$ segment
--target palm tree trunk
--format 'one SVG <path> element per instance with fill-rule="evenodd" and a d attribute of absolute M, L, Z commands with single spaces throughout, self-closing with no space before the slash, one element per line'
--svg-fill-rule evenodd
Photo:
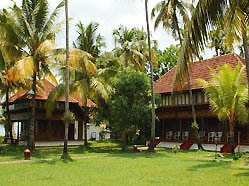
<path fill-rule="evenodd" d="M 66 115 L 69 111 L 69 26 L 68 9 L 68 0 L 64 0 L 65 2 L 65 8 L 66 26 L 66 85 L 65 102 L 65 113 Z M 65 127 L 64 140 L 64 144 L 62 158 L 64 158 L 68 156 L 68 129 L 69 121 L 67 120 L 65 120 Z"/>
<path fill-rule="evenodd" d="M 243 46 L 245 55 L 246 69 L 247 78 L 248 84 L 249 86 L 249 50 L 247 38 L 247 33 L 246 28 L 245 30 L 242 37 L 243 41 Z M 248 89 L 248 96 L 249 94 L 249 87 Z"/>
<path fill-rule="evenodd" d="M 195 109 L 194 104 L 193 94 L 190 82 L 190 74 L 188 69 L 186 76 L 187 74 L 187 80 L 189 91 L 190 100 L 192 113 L 193 123 L 197 123 L 196 118 L 196 113 Z M 178 36 L 179 38 L 181 47 L 183 47 L 183 42 L 182 37 L 181 35 L 179 26 L 178 21 L 176 14 L 174 14 L 174 17 L 177 24 L 176 24 Z M 196 141 L 197 141 L 198 149 L 203 149 L 203 148 L 200 141 L 199 142 L 198 135 L 198 130 L 196 127 L 194 130 Z"/>
<path fill-rule="evenodd" d="M 149 61 L 151 77 L 150 81 L 151 85 L 151 92 L 152 110 L 152 114 L 151 131 L 151 135 L 150 144 L 148 150 L 150 152 L 154 152 L 154 148 L 155 148 L 154 144 L 155 136 L 155 98 L 154 93 L 153 76 L 153 71 L 152 58 L 151 49 L 150 32 L 149 24 L 148 13 L 148 0 L 145 0 L 145 7 L 146 17 L 147 35 L 148 39 L 149 55 Z"/>
<path fill-rule="evenodd" d="M 12 124 L 10 120 L 10 116 L 9 103 L 9 85 L 7 85 L 6 92 L 6 105 L 7 119 L 7 125 L 9 129 L 10 134 L 10 138 L 11 144 L 14 144 L 13 137 Z"/>
<path fill-rule="evenodd" d="M 84 144 L 86 148 L 88 146 L 87 133 L 87 123 L 85 119 L 84 124 Z"/>
<path fill-rule="evenodd" d="M 34 130 L 35 120 L 35 112 L 36 108 L 35 110 L 36 102 L 35 98 L 36 96 L 36 89 L 37 79 L 36 74 L 37 76 L 36 70 L 33 75 L 32 90 L 33 90 L 31 104 L 31 116 L 29 128 L 29 135 L 28 146 L 31 150 L 35 148 Z"/>

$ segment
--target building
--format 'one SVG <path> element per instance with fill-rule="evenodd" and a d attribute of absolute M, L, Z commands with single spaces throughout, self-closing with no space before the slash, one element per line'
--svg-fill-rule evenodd
<path fill-rule="evenodd" d="M 42 80 L 38 82 L 39 86 L 36 93 L 36 103 L 35 124 L 34 133 L 36 142 L 40 142 L 44 141 L 48 142 L 53 141 L 64 141 L 64 126 L 63 119 L 65 104 L 65 100 L 64 96 L 59 98 L 56 103 L 55 109 L 51 117 L 49 119 L 46 115 L 45 105 L 50 92 L 56 87 L 47 80 Z M 28 126 L 30 122 L 31 108 L 31 100 L 32 98 L 31 91 L 21 91 L 9 99 L 10 115 L 10 119 L 12 123 L 18 123 L 17 131 L 17 135 L 18 141 L 22 142 L 26 142 L 28 138 L 29 134 Z M 69 124 L 68 137 L 69 141 L 83 141 L 84 135 L 83 123 L 88 122 L 88 118 L 86 115 L 86 109 L 84 108 L 80 99 L 72 97 L 70 97 L 69 100 L 70 111 L 74 113 L 76 119 L 73 124 Z M 89 100 L 87 102 L 87 107 L 94 106 L 94 103 Z M 88 136 L 88 140 L 89 138 L 92 136 Z M 87 126 L 89 127 L 89 123 Z"/>
<path fill-rule="evenodd" d="M 182 90 L 173 92 L 174 78 L 176 67 L 175 67 L 168 72 L 155 82 L 155 92 L 160 94 L 160 101 L 156 110 L 156 114 L 159 119 L 158 128 L 159 134 L 161 141 L 181 141 L 196 140 L 196 135 L 191 127 L 192 121 L 192 113 L 189 94 L 189 89 L 187 85 L 187 81 L 183 82 L 183 86 Z M 218 137 L 218 141 L 225 143 L 230 140 L 228 125 L 222 123 L 218 120 L 216 115 L 210 110 L 208 100 L 204 93 L 203 89 L 195 79 L 201 78 L 208 81 L 211 80 L 210 68 L 214 69 L 216 72 L 218 68 L 226 63 L 234 67 L 239 63 L 244 65 L 245 61 L 239 56 L 235 54 L 228 54 L 226 55 L 220 56 L 209 59 L 191 63 L 190 68 L 190 82 L 193 94 L 194 103 L 197 117 L 197 122 L 199 125 L 198 134 L 198 138 L 207 143 L 215 143 L 215 137 Z M 234 133 L 236 142 L 238 138 L 238 132 L 240 132 L 240 139 L 241 143 L 249 143 L 249 126 L 241 126 L 236 124 L 235 133 Z"/>

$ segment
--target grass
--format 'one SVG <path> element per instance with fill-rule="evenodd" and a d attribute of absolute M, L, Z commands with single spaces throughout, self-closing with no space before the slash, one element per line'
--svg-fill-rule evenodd
<path fill-rule="evenodd" d="M 249 163 L 245 159 L 245 154 L 238 160 L 234 161 L 231 156 L 222 159 L 218 162 L 214 161 L 214 152 L 190 151 L 181 151 L 175 154 L 168 150 L 163 148 L 157 149 L 156 153 L 149 153 L 145 152 L 135 153 L 128 151 L 124 152 L 120 151 L 119 144 L 111 142 L 101 142 L 97 143 L 91 143 L 88 149 L 81 147 L 69 147 L 69 153 L 73 160 L 71 161 L 63 161 L 59 160 L 63 148 L 57 148 L 47 147 L 39 148 L 32 153 L 32 161 L 22 161 L 22 155 L 23 147 L 14 147 L 4 146 L 4 152 L 0 157 L 0 185 L 34 185 L 41 186 L 50 185 L 54 186 L 59 185 L 135 185 L 168 185 L 172 186 L 185 185 L 197 186 L 202 185 L 226 185 L 230 186 L 237 185 L 249 185 L 248 179 L 249 175 Z M 5 164 L 7 160 L 15 163 Z"/>

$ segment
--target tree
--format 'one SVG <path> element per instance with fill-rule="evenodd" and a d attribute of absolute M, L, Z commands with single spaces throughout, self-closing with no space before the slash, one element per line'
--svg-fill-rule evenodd
<path fill-rule="evenodd" d="M 139 129 L 143 126 L 149 125 L 150 115 L 150 109 L 151 111 L 150 104 L 150 86 L 148 77 L 143 73 L 132 70 L 127 68 L 119 73 L 113 84 L 113 88 L 114 88 L 113 92 L 111 96 L 110 113 L 110 125 L 113 131 L 118 133 L 122 135 L 123 141 L 123 150 L 128 142 L 128 135 L 134 135 L 138 129 Z"/>
<path fill-rule="evenodd" d="M 180 84 L 188 72 L 188 63 L 192 62 L 195 56 L 199 56 L 205 45 L 208 39 L 208 33 L 210 29 L 210 25 L 212 26 L 216 26 L 222 21 L 235 26 L 243 41 L 243 46 L 245 50 L 245 55 L 247 74 L 247 79 L 249 83 L 249 55 L 248 42 L 246 42 L 247 34 L 248 36 L 246 29 L 239 29 L 241 28 L 245 28 L 249 20 L 248 16 L 249 8 L 247 0 L 233 0 L 235 1 L 227 0 L 199 0 L 196 7 L 192 13 L 191 21 L 186 25 L 187 32 L 184 41 L 177 67 L 176 76 L 176 81 Z M 237 10 L 240 14 L 235 14 Z M 225 17 L 228 17 L 229 19 L 224 20 Z M 224 26 L 229 29 L 231 27 Z M 226 11 L 230 9 L 231 11 Z"/>
<path fill-rule="evenodd" d="M 231 52 L 227 49 L 226 42 L 226 34 L 219 25 L 218 27 L 216 27 L 208 33 L 209 35 L 210 41 L 207 46 L 209 48 L 214 48 L 215 50 L 216 56 L 223 55 Z"/>
<path fill-rule="evenodd" d="M 64 116 L 65 118 L 68 114 L 69 115 L 69 79 L 69 62 L 70 58 L 69 53 L 69 25 L 68 8 L 68 0 L 66 0 L 64 1 L 65 5 L 65 9 L 66 27 L 66 64 L 65 75 L 66 73 L 65 82 L 65 111 Z M 69 122 L 66 118 L 64 122 L 65 127 L 64 134 L 64 141 L 63 152 L 61 158 L 63 159 L 67 159 L 68 157 L 68 150 L 67 146 L 68 140 L 68 128 Z"/>
<path fill-rule="evenodd" d="M 60 8 L 64 6 L 63 2 L 60 3 L 50 15 L 49 13 L 49 9 L 47 0 L 23 0 L 21 8 L 16 5 L 12 8 L 13 12 L 11 16 L 14 29 L 13 29 L 18 37 L 18 41 L 22 44 L 21 48 L 24 54 L 21 60 L 17 61 L 15 66 L 22 79 L 27 77 L 32 77 L 32 89 L 31 114 L 29 129 L 29 142 L 28 146 L 33 150 L 35 146 L 34 136 L 35 110 L 36 101 L 35 100 L 36 94 L 36 90 L 37 78 L 41 78 L 41 76 L 45 75 L 49 76 L 52 80 L 57 81 L 50 70 L 48 63 L 50 59 L 50 53 L 53 47 L 53 43 L 55 38 L 56 33 L 60 30 L 62 23 L 55 24 L 55 21 L 58 15 Z"/>
<path fill-rule="evenodd" d="M 157 4 L 152 10 L 151 17 L 153 18 L 155 17 L 155 13 L 159 12 L 157 17 L 155 21 L 155 28 L 157 28 L 160 22 L 161 23 L 162 23 L 164 28 L 172 31 L 172 35 L 176 38 L 178 38 L 180 42 L 180 46 L 183 47 L 183 41 L 184 35 L 181 34 L 186 33 L 181 30 L 181 29 L 179 25 L 179 19 L 177 15 L 180 15 L 182 19 L 184 24 L 188 23 L 189 21 L 188 11 L 193 11 L 193 8 L 191 4 L 182 1 L 176 0 L 169 0 L 165 1 L 162 1 Z M 193 123 L 192 127 L 197 125 L 195 108 L 194 106 L 193 95 L 191 86 L 190 81 L 190 77 L 188 69 L 187 70 L 186 75 L 189 91 L 191 107 L 192 111 Z M 195 127 L 195 134 L 197 141 L 198 141 L 198 134 L 197 127 Z M 198 143 L 198 148 L 202 149 L 201 143 L 198 142 Z M 185 25 L 184 25 L 184 29 L 185 29 Z"/>
<path fill-rule="evenodd" d="M 70 80 L 68 86 L 68 92 L 71 96 L 75 96 L 81 99 L 82 107 L 85 114 L 84 116 L 85 140 L 84 142 L 87 147 L 86 119 L 88 117 L 87 108 L 87 99 L 91 99 L 93 101 L 97 104 L 100 97 L 104 100 L 108 100 L 109 88 L 108 84 L 105 83 L 105 78 L 102 77 L 98 71 L 95 65 L 92 61 L 93 57 L 89 54 L 79 49 L 69 49 L 69 59 Z M 62 77 L 62 82 L 51 91 L 48 98 L 46 106 L 48 117 L 52 114 L 56 105 L 56 100 L 61 96 L 65 94 L 66 87 L 67 87 L 65 79 L 65 65 L 66 67 L 65 50 L 63 49 L 58 49 L 55 53 L 55 58 L 60 67 L 59 71 Z"/>
<path fill-rule="evenodd" d="M 170 45 L 170 46 L 166 48 L 166 49 L 162 51 L 158 50 L 157 53 L 158 64 L 158 68 L 156 68 L 154 74 L 155 72 L 154 79 L 156 80 L 158 79 L 172 68 L 175 66 L 179 57 L 180 51 L 180 47 L 177 45 Z"/>
<path fill-rule="evenodd" d="M 191 4 L 187 3 L 186 1 L 178 0 L 163 0 L 155 5 L 155 6 L 152 10 L 151 14 L 151 18 L 155 20 L 154 29 L 157 29 L 160 23 L 161 25 L 161 22 L 163 26 L 167 31 L 168 29 L 173 36 L 173 37 L 178 39 L 180 41 L 180 45 L 182 46 L 182 42 L 183 34 L 182 36 L 180 25 L 179 27 L 181 17 L 183 21 L 183 23 L 187 23 L 189 21 L 188 10 L 192 11 L 193 8 Z M 156 14 L 157 14 L 157 17 L 155 18 Z M 179 19 L 178 17 L 179 15 L 180 17 Z"/>
<path fill-rule="evenodd" d="M 80 21 L 76 24 L 78 36 L 76 40 L 73 44 L 74 47 L 80 49 L 89 53 L 95 58 L 99 57 L 101 50 L 101 48 L 105 47 L 105 45 L 103 37 L 99 34 L 97 34 L 97 31 L 99 27 L 99 24 L 95 22 L 91 22 L 86 26 L 82 25 L 84 24 Z"/>
<path fill-rule="evenodd" d="M 7 135 L 9 131 L 11 143 L 12 145 L 13 143 L 12 124 L 10 120 L 9 101 L 10 94 L 14 92 L 14 89 L 18 86 L 14 86 L 16 82 L 14 77 L 13 76 L 13 68 L 16 60 L 20 59 L 20 58 L 22 54 L 20 48 L 14 46 L 18 44 L 18 37 L 15 33 L 12 26 L 10 25 L 12 24 L 8 18 L 10 16 L 8 11 L 7 10 L 3 10 L 0 15 L 0 69 L 0 84 L 1 88 L 0 95 L 1 97 L 5 96 L 6 115 L 5 126 L 5 135 Z"/>
<path fill-rule="evenodd" d="M 224 66 L 220 67 L 217 73 L 213 70 L 211 70 L 212 78 L 210 82 L 203 80 L 198 80 L 203 86 L 212 110 L 213 112 L 217 114 L 219 120 L 224 122 L 228 122 L 229 126 L 229 130 L 231 138 L 231 142 L 233 145 L 234 137 L 234 132 L 233 134 L 235 124 L 239 123 L 243 124 L 247 123 L 248 119 L 248 109 L 246 105 L 248 102 L 247 86 L 246 83 L 241 83 L 243 82 L 245 67 L 238 64 L 233 70 L 230 65 L 225 64 Z"/>
<path fill-rule="evenodd" d="M 123 63 L 124 67 L 133 66 L 136 70 L 141 71 L 145 71 L 145 67 L 148 61 L 149 55 L 148 45 L 146 42 L 146 33 L 142 28 L 141 30 L 136 28 L 129 29 L 121 25 L 118 29 L 114 30 L 113 33 L 114 38 L 116 47 L 115 46 L 115 51 L 118 56 L 120 56 L 120 61 Z M 154 51 L 152 53 L 152 58 L 154 65 L 156 62 L 156 57 Z"/>

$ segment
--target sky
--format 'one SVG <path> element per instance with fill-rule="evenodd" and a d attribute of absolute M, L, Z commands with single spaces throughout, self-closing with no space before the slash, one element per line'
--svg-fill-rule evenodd
<path fill-rule="evenodd" d="M 69 0 L 69 17 L 73 18 L 70 24 L 70 44 L 76 39 L 77 35 L 75 29 L 75 25 L 78 21 L 82 21 L 85 25 L 93 21 L 100 23 L 99 29 L 99 33 L 104 36 L 107 47 L 105 50 L 111 50 L 114 46 L 112 35 L 113 30 L 118 28 L 121 24 L 130 28 L 135 27 L 140 28 L 144 27 L 145 30 L 146 26 L 145 15 L 144 1 L 140 0 Z M 158 40 L 160 49 L 164 49 L 171 44 L 175 44 L 174 40 L 169 33 L 165 32 L 161 27 L 154 31 L 153 22 L 150 22 L 150 27 L 152 38 Z M 62 33 L 58 35 L 57 42 L 59 46 L 64 46 L 65 34 Z M 7 8 L 12 5 L 11 0 L 1 0 L 0 8 Z M 62 0 L 48 0 L 51 10 L 55 8 Z M 148 7 L 150 13 L 151 10 L 159 0 L 150 0 Z M 58 20 L 64 20 L 64 9 L 62 9 L 61 13 Z M 21 4 L 21 0 L 15 0 L 18 6 Z"/>

